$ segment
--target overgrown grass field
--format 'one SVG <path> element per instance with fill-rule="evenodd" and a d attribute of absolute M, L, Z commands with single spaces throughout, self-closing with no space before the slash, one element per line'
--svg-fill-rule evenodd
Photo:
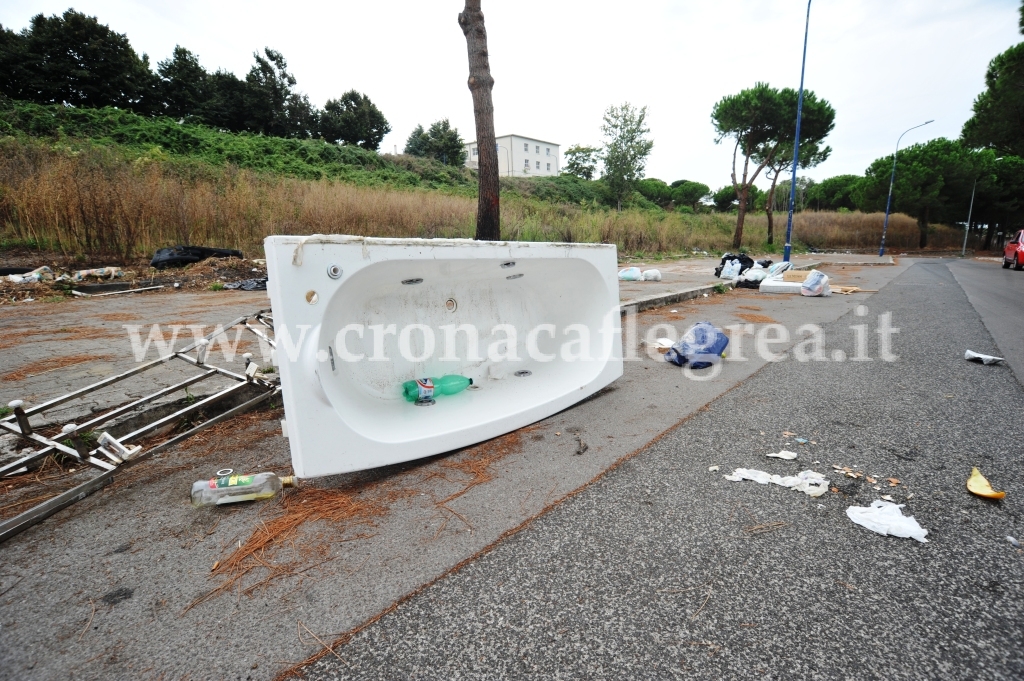
<path fill-rule="evenodd" d="M 114 109 L 71 109 L 8 102 L 0 110 L 0 243 L 28 245 L 69 255 L 112 255 L 127 260 L 175 243 L 240 248 L 251 258 L 262 255 L 262 239 L 271 234 L 339 233 L 398 237 L 472 237 L 476 207 L 474 176 L 467 170 L 407 156 L 383 156 L 354 147 L 331 145 L 318 140 L 296 140 L 228 133 L 162 118 L 145 118 Z M 728 214 L 686 214 L 653 208 L 616 211 L 601 206 L 595 196 L 601 185 L 563 177 L 515 181 L 505 178 L 502 199 L 502 237 L 517 240 L 615 243 L 623 255 L 672 254 L 694 250 L 723 251 L 730 247 L 736 216 Z M 804 212 L 796 215 L 794 243 L 802 247 L 863 249 L 878 246 L 882 227 L 882 214 Z M 887 241 L 892 249 L 914 249 L 918 240 L 917 223 L 904 215 L 891 216 Z M 747 216 L 744 247 L 759 252 L 778 250 L 766 244 L 766 216 Z M 937 224 L 928 239 L 935 249 L 958 248 L 963 233 Z"/>

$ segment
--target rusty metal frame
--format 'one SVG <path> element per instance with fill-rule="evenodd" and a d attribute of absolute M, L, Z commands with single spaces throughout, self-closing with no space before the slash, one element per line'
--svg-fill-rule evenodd
<path fill-rule="evenodd" d="M 11 475 L 55 453 L 100 470 L 97 476 L 0 523 L 0 543 L 80 500 L 113 481 L 114 475 L 137 464 L 209 427 L 250 409 L 280 393 L 278 382 L 261 375 L 247 362 L 246 371 L 241 374 L 205 363 L 205 350 L 213 339 L 240 324 L 274 348 L 276 343 L 266 332 L 255 327 L 256 323 L 273 332 L 273 320 L 269 309 L 240 317 L 203 338 L 190 343 L 180 350 L 30 408 L 17 407 L 14 414 L 0 418 L 0 434 L 13 434 L 42 448 L 0 467 L 0 478 Z M 137 375 L 172 360 L 185 361 L 203 372 L 108 411 L 79 425 L 66 426 L 62 434 L 49 438 L 34 431 L 28 418 Z M 102 432 L 97 440 L 98 446 L 90 447 L 81 437 L 81 433 L 94 431 L 96 427 L 144 405 L 214 376 L 231 379 L 234 384 L 168 415 L 153 420 L 116 439 Z M 248 387 L 258 388 L 260 394 L 190 429 L 151 446 L 133 444 L 162 427 L 174 424 L 193 413 L 215 404 Z M 102 439 L 115 444 L 116 452 L 100 443 Z M 195 356 L 185 354 L 197 350 Z"/>

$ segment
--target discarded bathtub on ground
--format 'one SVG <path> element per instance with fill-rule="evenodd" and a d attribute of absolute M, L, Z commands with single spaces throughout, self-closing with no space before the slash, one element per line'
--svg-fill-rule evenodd
<path fill-rule="evenodd" d="M 615 245 L 471 241 L 459 239 L 393 239 L 316 235 L 307 237 L 273 236 L 265 240 L 269 283 L 286 420 L 294 470 L 299 477 L 315 477 L 382 466 L 442 453 L 496 437 L 557 413 L 602 389 L 623 374 Z M 405 380 L 457 374 L 473 379 L 473 385 L 459 394 L 438 397 L 433 405 L 406 402 L 401 389 Z"/>

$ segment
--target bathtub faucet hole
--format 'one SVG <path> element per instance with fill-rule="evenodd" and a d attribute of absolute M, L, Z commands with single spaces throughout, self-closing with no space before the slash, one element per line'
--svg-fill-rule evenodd
<path fill-rule="evenodd" d="M 457 302 L 454 298 L 450 298 L 446 300 L 445 305 L 446 310 L 450 312 L 455 312 L 457 309 Z"/>
<path fill-rule="evenodd" d="M 415 285 L 419 284 L 423 282 L 423 278 L 413 278 L 411 279 L 402 280 L 402 285 Z"/>
<path fill-rule="evenodd" d="M 514 267 L 517 264 L 513 261 L 509 261 L 501 264 L 500 267 L 505 269 Z"/>
<path fill-rule="evenodd" d="M 521 278 L 525 275 L 521 273 L 518 274 L 510 275 L 506 277 L 506 279 L 511 280 L 513 280 Z"/>
<path fill-rule="evenodd" d="M 517 377 L 527 377 L 532 375 L 532 371 L 528 370 L 520 370 L 513 373 Z"/>
<path fill-rule="evenodd" d="M 425 407 L 429 406 L 433 406 L 436 402 L 433 398 L 426 398 L 424 399 L 419 399 L 414 402 L 415 406 Z"/>
<path fill-rule="evenodd" d="M 305 298 L 307 302 L 311 305 L 316 305 L 318 301 L 318 295 L 316 291 L 310 290 L 305 294 Z"/>
<path fill-rule="evenodd" d="M 342 268 L 336 264 L 332 264 L 328 266 L 327 271 L 328 276 L 332 279 L 338 279 L 342 276 L 343 272 Z"/>

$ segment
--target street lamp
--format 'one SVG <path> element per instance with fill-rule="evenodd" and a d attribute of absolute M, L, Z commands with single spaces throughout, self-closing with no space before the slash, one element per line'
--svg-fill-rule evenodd
<path fill-rule="evenodd" d="M 791 239 L 794 213 L 800 139 L 805 72 L 810 10 L 812 0 L 808 0 L 807 13 L 805 25 L 805 35 L 802 64 L 795 137 L 793 167 L 787 228 L 784 250 L 784 262 L 790 262 L 791 246 Z"/>
<path fill-rule="evenodd" d="M 503 149 L 506 151 L 507 169 L 507 176 L 511 176 L 511 169 L 509 151 L 506 147 L 496 144 L 496 149 Z"/>
<path fill-rule="evenodd" d="M 965 228 L 965 234 L 962 248 L 961 257 L 965 257 L 966 244 L 968 237 L 971 219 L 973 209 L 973 205 L 977 183 L 980 176 L 975 179 L 974 185 L 972 189 L 972 193 L 967 221 Z M 995 158 L 995 162 L 1001 161 L 1003 157 Z"/>
<path fill-rule="evenodd" d="M 898 139 L 894 156 L 893 168 L 892 170 L 885 217 L 884 221 L 882 238 L 879 253 L 879 258 L 884 255 L 886 233 L 890 211 L 892 194 L 896 168 L 896 164 L 899 146 L 901 140 L 904 135 L 912 130 L 934 122 L 934 119 L 932 119 L 909 129 L 903 132 Z"/>

